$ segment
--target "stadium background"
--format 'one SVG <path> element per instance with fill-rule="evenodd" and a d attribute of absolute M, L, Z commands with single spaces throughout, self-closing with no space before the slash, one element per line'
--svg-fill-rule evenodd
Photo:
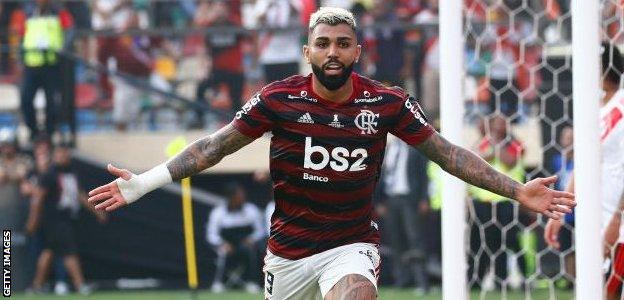
<path fill-rule="evenodd" d="M 355 9 L 361 28 L 359 35 L 367 55 L 356 71 L 383 81 L 402 86 L 419 98 L 431 121 L 435 122 L 439 113 L 438 99 L 437 0 L 354 1 L 349 0 L 293 1 L 298 8 L 288 20 L 267 24 L 254 17 L 260 1 L 160 1 L 129 1 L 125 8 L 137 16 L 137 23 L 128 28 L 117 22 L 95 26 L 95 1 L 57 1 L 73 14 L 72 44 L 63 51 L 63 80 L 60 85 L 59 125 L 55 140 L 67 140 L 76 145 L 75 165 L 85 191 L 110 179 L 102 167 L 110 161 L 138 172 L 166 159 L 165 145 L 179 135 L 190 140 L 215 129 L 231 118 L 231 113 L 265 82 L 268 76 L 263 68 L 271 60 L 263 57 L 265 34 L 284 32 L 298 36 L 290 41 L 298 47 L 305 42 L 305 24 L 310 12 L 323 4 Z M 525 179 L 552 174 L 566 175 L 571 146 L 561 141 L 562 132 L 572 121 L 570 1 L 541 0 L 507 1 L 465 0 L 464 5 L 466 49 L 465 115 L 466 146 L 475 149 L 483 134 L 490 134 L 489 126 L 480 125 L 483 117 L 501 115 L 524 149 L 522 160 Z M 80 215 L 78 231 L 79 251 L 86 279 L 99 290 L 139 289 L 180 289 L 186 287 L 186 270 L 179 185 L 149 193 L 144 200 L 111 215 L 105 225 L 97 223 L 93 216 L 83 210 Z M 573 246 L 561 252 L 544 247 L 541 241 L 544 220 L 514 207 L 514 219 L 508 224 L 475 220 L 473 201 L 467 201 L 469 215 L 466 222 L 484 233 L 491 228 L 518 227 L 526 244 L 516 249 L 501 247 L 503 252 L 528 258 L 523 272 L 509 259 L 509 268 L 515 270 L 515 279 L 497 279 L 509 283 L 509 291 L 496 292 L 497 274 L 490 273 L 489 284 L 476 277 L 467 276 L 474 297 L 512 298 L 519 294 L 541 300 L 546 297 L 570 298 L 573 275 L 564 265 L 564 257 L 573 251 Z M 214 205 L 224 201 L 222 188 L 229 182 L 240 182 L 247 188 L 248 200 L 263 209 L 271 198 L 268 183 L 254 180 L 254 172 L 267 167 L 266 139 L 210 172 L 192 178 L 194 192 L 193 215 L 200 289 L 209 289 L 214 271 L 214 252 L 205 241 L 207 216 Z M 27 129 L 20 123 L 19 92 L 21 69 L 19 43 L 20 10 L 28 10 L 29 1 L 2 1 L 1 38 L 0 126 L 16 131 L 25 154 L 30 150 Z M 208 88 L 205 102 L 198 101 L 197 88 L 218 63 L 204 48 L 205 35 L 235 33 L 243 78 L 241 102 L 233 101 L 231 93 L 221 86 Z M 100 58 L 101 40 L 123 38 L 149 36 L 159 45 L 148 49 L 154 64 L 150 76 L 136 76 L 122 71 L 113 49 L 108 58 Z M 139 110 L 123 129 L 112 115 L 115 83 L 123 80 L 140 91 Z M 622 1 L 601 1 L 603 37 L 621 45 Z M 18 292 L 27 286 L 31 276 L 34 259 L 27 249 L 28 237 L 21 245 L 18 237 L 14 259 L 23 272 L 15 271 L 14 288 Z M 214 10 L 215 2 L 231 5 L 227 24 L 215 25 L 200 16 Z M 382 289 L 382 299 L 411 298 L 417 295 L 412 288 L 390 289 Z M 495 260 L 502 251 L 488 251 L 484 241 L 478 251 L 471 250 L 467 240 L 467 257 L 486 255 Z M 428 270 L 433 288 L 429 297 L 438 299 L 439 272 L 434 263 Z M 384 263 L 382 286 L 394 285 L 389 263 Z M 309 70 L 300 59 L 295 61 L 299 73 L 307 74 Z M 128 297 L 158 297 L 156 291 L 143 294 L 128 293 Z M 390 262 L 390 248 L 385 242 L 382 252 Z M 185 292 L 160 295 L 164 298 L 186 296 Z M 122 294 L 101 294 L 102 298 L 126 297 Z M 242 294 L 223 294 L 234 299 L 243 298 Z M 41 94 L 36 100 L 38 110 L 42 110 Z M 207 290 L 199 296 L 211 300 Z M 109 81 L 102 80 L 102 74 L 108 74 Z M 201 111 L 202 119 L 198 121 L 196 111 Z M 425 260 L 436 253 L 424 253 Z"/>

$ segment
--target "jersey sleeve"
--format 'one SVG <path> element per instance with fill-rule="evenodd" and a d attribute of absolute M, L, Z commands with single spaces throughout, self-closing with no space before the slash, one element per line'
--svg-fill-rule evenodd
<path fill-rule="evenodd" d="M 402 104 L 398 114 L 398 119 L 395 125 L 391 130 L 391 133 L 410 145 L 418 145 L 432 135 L 435 131 L 433 128 L 428 122 L 422 109 L 416 100 L 412 97 L 406 97 Z"/>
<path fill-rule="evenodd" d="M 267 102 L 261 93 L 256 93 L 235 115 L 232 124 L 238 131 L 247 136 L 253 138 L 257 138 L 261 136 L 266 132 L 271 131 L 275 122 L 275 115 L 269 106 Z"/>

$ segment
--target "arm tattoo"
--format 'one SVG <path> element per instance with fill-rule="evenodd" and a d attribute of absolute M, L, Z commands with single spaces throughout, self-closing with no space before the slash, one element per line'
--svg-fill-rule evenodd
<path fill-rule="evenodd" d="M 449 142 L 439 134 L 435 133 L 431 137 L 416 147 L 430 159 L 439 165 L 446 171 L 472 185 L 488 190 L 505 197 L 512 199 L 517 199 L 518 192 L 522 185 L 518 182 L 492 168 L 487 162 L 472 152 Z"/>
<path fill-rule="evenodd" d="M 174 181 L 193 175 L 215 165 L 224 157 L 238 150 L 253 141 L 253 139 L 238 132 L 232 125 L 228 125 L 213 134 L 196 141 L 185 149 L 179 154 L 167 162 L 167 167 Z"/>

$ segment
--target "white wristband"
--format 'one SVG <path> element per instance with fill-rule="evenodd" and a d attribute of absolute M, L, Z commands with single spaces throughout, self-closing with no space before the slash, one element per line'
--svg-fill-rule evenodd
<path fill-rule="evenodd" d="M 133 175 L 130 180 L 125 180 L 121 178 L 115 179 L 122 195 L 128 204 L 134 202 L 147 193 L 172 182 L 172 178 L 169 171 L 164 163 L 163 163 L 139 175 Z"/>

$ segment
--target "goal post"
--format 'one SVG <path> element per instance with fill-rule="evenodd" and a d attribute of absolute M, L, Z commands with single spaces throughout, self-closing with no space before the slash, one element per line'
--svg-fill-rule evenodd
<path fill-rule="evenodd" d="M 595 0 L 587 1 L 572 1 L 572 39 L 573 75 L 574 149 L 576 158 L 574 167 L 575 181 L 575 192 L 578 203 L 575 213 L 576 283 L 576 299 L 603 299 L 602 256 L 601 214 L 600 179 L 599 113 L 600 99 L 600 54 L 599 1 Z"/>
<path fill-rule="evenodd" d="M 464 38 L 462 24 L 462 1 L 452 0 L 440 0 L 439 29 L 440 57 L 440 96 L 441 130 L 443 135 L 452 142 L 458 144 L 463 144 L 462 136 L 464 105 L 462 86 L 464 70 L 463 61 Z M 443 299 L 468 299 L 466 275 L 465 240 L 465 203 L 466 185 L 460 180 L 445 172 L 443 182 L 442 205 L 442 279 Z"/>

